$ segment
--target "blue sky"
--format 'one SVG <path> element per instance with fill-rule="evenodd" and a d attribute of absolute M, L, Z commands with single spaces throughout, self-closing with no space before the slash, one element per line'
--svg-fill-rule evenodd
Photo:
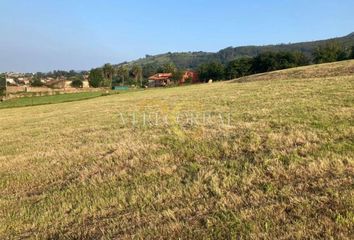
<path fill-rule="evenodd" d="M 226 0 L 175 0 L 132 0 L 128 1 L 108 0 L 0 0 L 0 71 L 20 71 L 24 72 L 47 71 L 57 69 L 70 69 L 81 70 L 99 66 L 107 62 L 117 63 L 142 57 L 146 54 L 154 54 L 178 51 L 216 51 L 229 46 L 258 45 L 315 40 L 345 35 L 354 31 L 354 0 L 260 0 L 248 1 Z"/>

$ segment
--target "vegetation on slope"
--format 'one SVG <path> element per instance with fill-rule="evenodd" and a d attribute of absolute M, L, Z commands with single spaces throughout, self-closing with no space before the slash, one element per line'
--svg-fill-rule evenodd
<path fill-rule="evenodd" d="M 336 42 L 345 48 L 351 48 L 354 44 L 354 33 L 353 33 L 346 36 L 332 39 L 308 42 L 285 44 L 261 46 L 228 47 L 216 53 L 196 52 L 174 53 L 167 53 L 154 56 L 148 55 L 144 58 L 129 63 L 129 65 L 137 64 L 142 66 L 150 64 L 162 65 L 166 63 L 173 63 L 178 68 L 187 69 L 185 68 L 195 69 L 201 64 L 215 61 L 225 64 L 240 57 L 254 57 L 265 52 L 301 52 L 307 57 L 311 59 L 314 52 L 318 47 L 327 45 L 332 42 Z"/>
<path fill-rule="evenodd" d="M 343 61 L 334 63 L 330 63 L 313 65 L 284 70 L 275 71 L 267 73 L 263 73 L 249 76 L 242 77 L 234 80 L 236 82 L 243 82 L 264 80 L 283 79 L 297 79 L 320 78 L 341 76 L 350 76 L 354 75 L 354 60 L 349 60 L 347 61 Z"/>
<path fill-rule="evenodd" d="M 304 78 L 295 78 L 282 72 L 281 76 L 270 81 L 253 81 L 241 83 L 226 82 L 138 92 L 76 102 L 16 109 L 1 109 L 0 115 L 0 238 L 97 238 L 101 237 L 125 239 L 132 238 L 180 238 L 184 239 L 225 238 L 266 238 L 270 239 L 303 238 L 336 238 L 349 239 L 353 236 L 354 222 L 353 182 L 354 178 L 353 118 L 354 110 L 354 76 L 338 72 L 318 77 L 309 73 L 318 73 L 338 65 L 319 65 L 320 70 L 313 71 L 313 67 L 302 69 Z M 121 122 L 120 113 L 139 112 L 151 112 L 159 111 L 170 116 L 182 111 L 192 111 L 231 112 L 231 125 L 205 125 L 175 124 L 152 126 L 135 125 Z"/>

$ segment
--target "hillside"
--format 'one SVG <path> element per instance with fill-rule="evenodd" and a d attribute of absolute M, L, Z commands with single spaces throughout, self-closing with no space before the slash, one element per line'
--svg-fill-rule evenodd
<path fill-rule="evenodd" d="M 333 63 L 320 64 L 289 69 L 276 71 L 265 73 L 257 74 L 240 78 L 233 80 L 235 82 L 244 82 L 265 80 L 282 79 L 299 79 L 316 78 L 320 78 L 342 76 L 350 76 L 354 75 L 354 60 L 347 60 L 349 61 L 344 61 Z"/>
<path fill-rule="evenodd" d="M 310 58 L 312 58 L 312 54 L 315 48 L 319 46 L 324 45 L 329 42 L 335 41 L 346 47 L 354 46 L 354 33 L 349 34 L 349 35 L 342 37 L 324 40 L 305 42 L 288 44 L 284 44 L 260 46 L 253 46 L 231 47 L 223 49 L 216 53 L 200 52 L 167 53 L 154 56 L 150 56 L 128 63 L 130 65 L 136 64 L 143 65 L 154 63 L 155 64 L 160 65 L 171 62 L 175 64 L 179 68 L 189 68 L 193 69 L 199 66 L 200 64 L 211 61 L 218 61 L 225 63 L 240 57 L 254 57 L 260 53 L 268 51 L 300 51 Z"/>
<path fill-rule="evenodd" d="M 205 239 L 349 239 L 353 236 L 354 190 L 354 150 L 353 143 L 354 87 L 353 60 L 289 70 L 250 77 L 244 82 L 231 81 L 163 89 L 154 89 L 75 102 L 0 110 L 0 239 L 36 238 L 41 239 L 144 239 L 148 238 Z M 214 113 L 208 122 L 196 122 L 176 120 L 176 116 L 182 113 Z M 167 117 L 156 125 L 155 112 Z M 143 112 L 152 114 L 152 118 L 144 125 Z M 223 121 L 218 117 L 226 115 Z"/>

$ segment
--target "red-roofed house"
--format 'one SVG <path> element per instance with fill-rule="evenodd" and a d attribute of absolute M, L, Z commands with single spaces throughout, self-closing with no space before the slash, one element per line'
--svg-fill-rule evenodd
<path fill-rule="evenodd" d="M 172 77 L 172 73 L 158 73 L 150 77 L 149 78 L 149 87 L 156 87 L 169 85 L 171 82 Z"/>
<path fill-rule="evenodd" d="M 155 87 L 166 86 L 172 83 L 172 78 L 173 74 L 171 73 L 158 73 L 150 77 L 149 78 L 149 87 Z M 191 71 L 186 71 L 183 76 L 181 80 L 180 79 L 179 84 L 190 83 L 195 83 L 199 82 L 199 78 L 197 72 Z"/>

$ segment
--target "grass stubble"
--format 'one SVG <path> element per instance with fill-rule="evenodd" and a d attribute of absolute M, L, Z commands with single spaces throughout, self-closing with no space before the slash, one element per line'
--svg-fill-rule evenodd
<path fill-rule="evenodd" d="M 118 239 L 142 238 L 223 239 L 276 239 L 352 239 L 354 232 L 354 199 L 353 195 L 354 171 L 353 117 L 354 109 L 354 61 L 331 64 L 294 70 L 303 77 L 295 77 L 290 70 L 282 71 L 280 76 L 239 83 L 233 81 L 166 89 L 157 89 L 67 103 L 0 110 L 0 239 L 38 238 L 63 239 L 113 238 Z M 206 125 L 176 124 L 143 126 L 122 124 L 119 113 L 159 111 L 171 116 L 181 111 L 210 111 L 231 112 L 231 125 Z M 336 73 L 323 74 L 326 70 L 334 68 Z"/>

